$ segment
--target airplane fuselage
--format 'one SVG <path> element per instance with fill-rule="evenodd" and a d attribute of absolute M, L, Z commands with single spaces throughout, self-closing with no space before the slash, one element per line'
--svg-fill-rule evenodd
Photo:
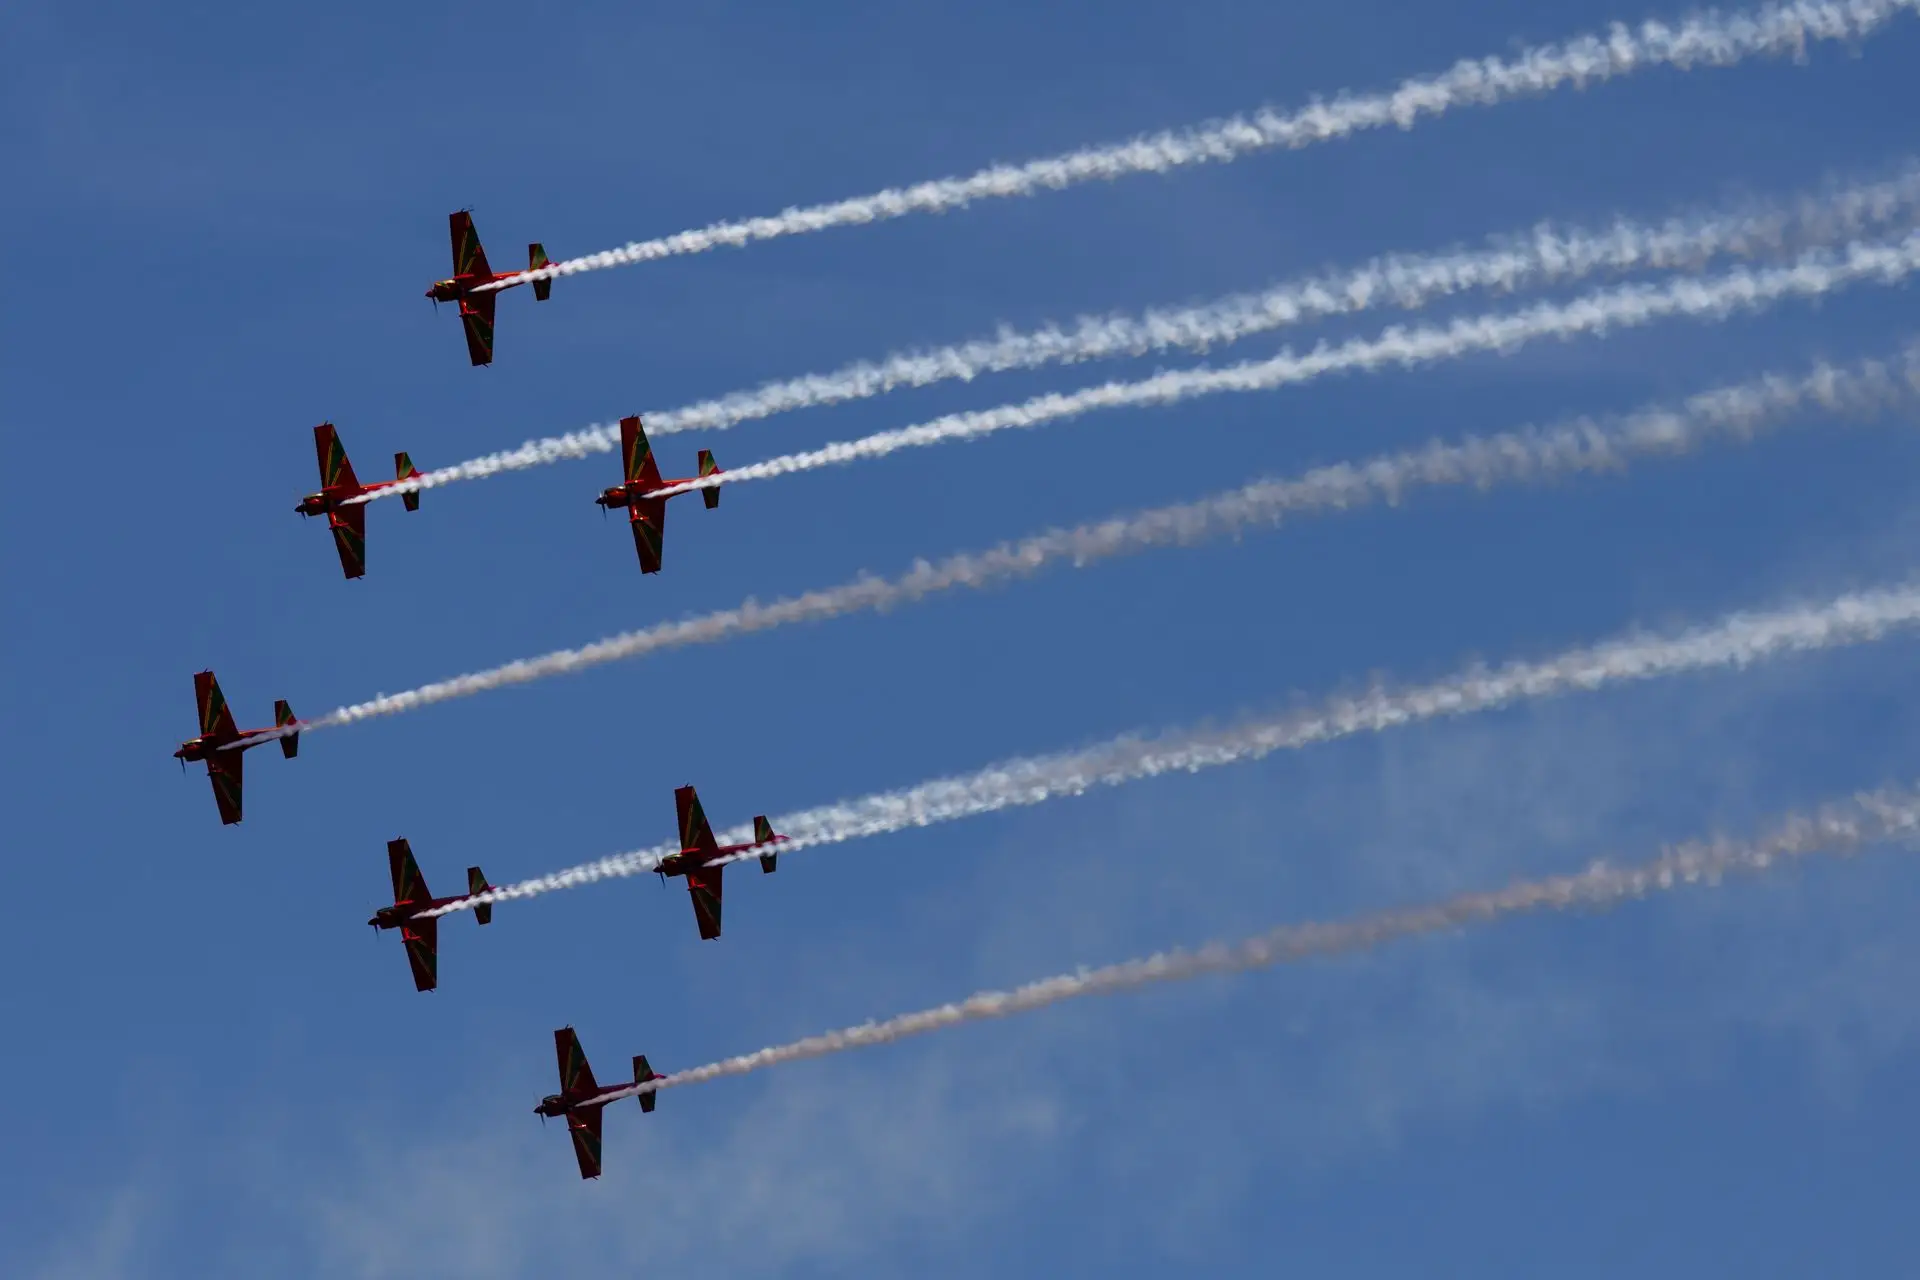
<path fill-rule="evenodd" d="M 436 281 L 424 295 L 436 301 L 458 301 L 482 285 L 498 284 L 522 273 L 512 272 L 486 275 L 467 275 Z M 502 290 L 524 284 L 524 280 L 512 279 L 511 283 L 499 284 Z"/>
<path fill-rule="evenodd" d="M 766 844 L 748 843 L 719 846 L 706 853 L 696 850 L 683 850 L 676 854 L 668 855 L 655 869 L 661 874 L 668 876 L 682 876 L 703 866 L 710 866 L 724 862 L 733 855 L 773 846 L 770 842 Z"/>
<path fill-rule="evenodd" d="M 418 917 L 447 906 L 466 901 L 471 895 L 456 895 L 426 901 L 401 903 L 379 909 L 367 923 L 380 929 L 401 928 Z"/>
<path fill-rule="evenodd" d="M 355 487 L 340 486 L 311 493 L 303 497 L 295 509 L 297 513 L 307 516 L 325 515 L 342 507 L 351 499 L 371 494 L 393 486 L 397 480 Z"/>
<path fill-rule="evenodd" d="M 608 1105 L 602 1099 L 605 1095 L 616 1092 L 628 1085 L 607 1086 L 590 1093 L 570 1097 L 563 1094 L 546 1095 L 535 1109 L 535 1113 L 550 1118 L 557 1118 L 572 1112 Z"/>
<path fill-rule="evenodd" d="M 257 734 L 273 732 L 265 729 L 245 730 L 231 738 L 200 737 L 183 742 L 173 755 L 177 758 L 191 762 L 197 762 L 205 760 L 230 743 L 238 743 Z M 259 744 L 256 742 L 249 742 L 235 749 L 244 750 Z"/>
<path fill-rule="evenodd" d="M 635 499 L 644 499 L 666 489 L 692 482 L 696 477 L 662 479 L 656 486 L 648 486 L 637 483 L 617 485 L 604 490 L 595 500 L 595 504 L 611 510 L 625 508 Z"/>

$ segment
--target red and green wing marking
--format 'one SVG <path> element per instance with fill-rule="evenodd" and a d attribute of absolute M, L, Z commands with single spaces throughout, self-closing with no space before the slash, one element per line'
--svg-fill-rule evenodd
<path fill-rule="evenodd" d="M 328 512 L 329 526 L 333 536 L 344 576 L 348 579 L 361 578 L 365 572 L 365 537 L 366 505 L 353 504 L 336 508 Z"/>
<path fill-rule="evenodd" d="M 568 1125 L 582 1179 L 596 1179 L 601 1174 L 602 1127 L 603 1105 L 568 1113 Z"/>
<path fill-rule="evenodd" d="M 490 365 L 493 353 L 496 294 L 490 292 L 462 296 L 460 303 L 460 311 L 472 366 Z"/>
<path fill-rule="evenodd" d="M 717 851 L 718 845 L 694 787 L 689 785 L 675 789 L 675 799 L 679 832 L 682 852 L 695 852 L 710 854 Z"/>
<path fill-rule="evenodd" d="M 242 799 L 243 751 L 237 749 L 225 751 L 216 750 L 207 755 L 209 777 L 223 824 L 236 824 L 242 820 Z"/>
<path fill-rule="evenodd" d="M 431 895 L 412 853 L 408 839 L 400 838 L 387 842 L 395 904 L 425 903 L 431 900 Z"/>
<path fill-rule="evenodd" d="M 411 970 L 417 991 L 430 991 L 437 987 L 437 918 L 426 917 L 413 919 L 402 926 L 402 933 Z"/>
<path fill-rule="evenodd" d="M 239 736 L 237 727 L 212 671 L 197 672 L 194 678 L 201 736 L 205 738 L 228 739 Z"/>
<path fill-rule="evenodd" d="M 450 214 L 450 233 L 452 253 L 453 272 L 456 277 L 475 275 L 492 276 L 492 272 L 469 212 L 463 210 Z"/>
<path fill-rule="evenodd" d="M 699 867 L 689 871 L 686 878 L 700 936 L 704 940 L 717 939 L 721 934 L 723 866 L 714 865 Z"/>
<path fill-rule="evenodd" d="M 629 501 L 630 526 L 643 573 L 658 573 L 662 567 L 664 523 L 666 499 L 633 499 Z"/>
<path fill-rule="evenodd" d="M 592 1070 L 572 1028 L 567 1026 L 554 1032 L 562 1096 L 570 1098 L 590 1094 L 598 1090 Z"/>
<path fill-rule="evenodd" d="M 637 483 L 647 488 L 661 487 L 662 479 L 643 428 L 641 419 L 637 416 L 630 416 L 620 421 L 625 482 L 631 485 Z"/>
<path fill-rule="evenodd" d="M 360 486 L 335 428 L 332 423 L 323 423 L 314 428 L 316 449 L 322 488 L 329 490 L 343 487 L 358 490 Z"/>

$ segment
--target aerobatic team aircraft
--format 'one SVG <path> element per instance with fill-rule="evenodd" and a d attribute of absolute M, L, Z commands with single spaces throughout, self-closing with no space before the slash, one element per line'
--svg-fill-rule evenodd
<path fill-rule="evenodd" d="M 417 991 L 434 990 L 437 984 L 437 916 L 423 914 L 443 907 L 462 902 L 492 889 L 478 866 L 467 868 L 468 893 L 440 898 L 432 897 L 405 838 L 387 842 L 395 904 L 379 909 L 368 922 L 377 930 L 400 928 Z M 484 927 L 492 918 L 492 903 L 483 903 L 471 909 L 478 923 Z"/>
<path fill-rule="evenodd" d="M 732 855 L 772 845 L 789 838 L 774 832 L 765 814 L 754 817 L 754 840 L 748 844 L 718 845 L 693 786 L 676 788 L 675 794 L 681 851 L 664 859 L 657 869 L 663 883 L 668 876 L 686 876 L 701 939 L 717 939 L 721 933 L 722 881 L 725 860 Z M 770 849 L 757 857 L 763 873 L 773 873 L 777 865 L 777 851 Z"/>
<path fill-rule="evenodd" d="M 394 454 L 396 479 L 363 486 L 358 480 L 332 423 L 316 425 L 314 433 L 322 489 L 303 497 L 295 509 L 302 517 L 326 514 L 346 579 L 362 578 L 365 571 L 365 532 L 366 504 L 347 500 L 382 491 L 419 474 L 405 451 Z M 420 495 L 417 490 L 401 494 L 406 511 L 419 510 Z"/>
<path fill-rule="evenodd" d="M 260 729 L 239 731 L 211 669 L 196 673 L 194 679 L 201 735 L 182 743 L 173 755 L 183 761 L 205 761 L 223 824 L 235 824 L 242 820 L 242 767 L 244 751 L 268 739 L 242 740 L 272 731 Z M 299 723 L 286 700 L 275 702 L 275 726 L 282 729 Z M 297 754 L 298 730 L 277 738 L 284 756 L 291 759 Z"/>
<path fill-rule="evenodd" d="M 651 496 L 660 490 L 686 483 L 693 478 L 662 479 L 638 415 L 620 420 L 625 482 L 607 489 L 594 501 L 605 509 L 627 508 L 631 527 L 643 574 L 661 571 L 664 517 L 668 498 Z M 709 450 L 701 449 L 697 456 L 699 477 L 723 474 Z M 700 489 L 706 508 L 715 509 L 721 495 L 718 486 Z"/>
<path fill-rule="evenodd" d="M 525 283 L 520 272 L 493 273 L 468 210 L 449 215 L 454 276 L 435 282 L 425 294 L 436 302 L 458 301 L 472 366 L 489 365 L 492 359 L 495 308 L 498 291 Z M 528 247 L 529 271 L 550 265 L 542 244 L 534 242 Z M 532 282 L 535 298 L 543 302 L 550 296 L 552 280 L 543 278 Z M 482 285 L 498 285 L 478 292 Z"/>
<path fill-rule="evenodd" d="M 554 1032 L 561 1092 L 544 1097 L 534 1111 L 543 1117 L 566 1117 L 582 1179 L 597 1178 L 601 1173 L 602 1115 L 605 1095 L 629 1087 L 626 1083 L 599 1087 L 571 1026 Z M 634 1084 L 659 1078 L 652 1070 L 644 1054 L 633 1057 Z M 657 1094 L 649 1092 L 637 1095 L 642 1111 L 651 1113 L 656 1107 Z"/>

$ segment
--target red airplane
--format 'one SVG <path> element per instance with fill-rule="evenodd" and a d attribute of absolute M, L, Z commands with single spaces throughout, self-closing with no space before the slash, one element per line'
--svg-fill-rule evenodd
<path fill-rule="evenodd" d="M 643 573 L 658 573 L 661 567 L 664 519 L 668 497 L 651 497 L 660 490 L 687 483 L 693 478 L 662 479 L 638 415 L 620 420 L 623 459 L 626 479 L 623 484 L 606 489 L 594 502 L 607 510 L 625 507 L 629 510 L 630 524 Z M 701 449 L 697 456 L 699 477 L 723 474 L 709 450 Z M 721 494 L 718 485 L 700 490 L 707 509 L 717 508 Z"/>
<path fill-rule="evenodd" d="M 676 788 L 675 797 L 682 850 L 664 859 L 656 869 L 661 876 L 663 885 L 667 876 L 686 876 L 701 939 L 717 939 L 721 933 L 722 877 L 726 858 L 789 839 L 774 832 L 766 815 L 754 817 L 754 840 L 748 844 L 718 845 L 693 786 Z M 758 858 L 763 874 L 776 871 L 777 851 L 762 852 Z"/>
<path fill-rule="evenodd" d="M 212 671 L 197 672 L 194 678 L 201 736 L 183 742 L 173 755 L 183 761 L 205 761 L 223 824 L 235 824 L 242 820 L 242 764 L 244 751 L 265 742 L 265 738 L 244 742 L 240 740 L 271 732 L 263 729 L 239 731 Z M 275 727 L 281 729 L 300 724 L 284 699 L 275 702 Z M 292 758 L 297 754 L 298 730 L 277 738 L 284 757 Z"/>
<path fill-rule="evenodd" d="M 454 276 L 435 282 L 425 295 L 435 301 L 458 301 L 472 366 L 490 365 L 492 358 L 495 308 L 498 290 L 525 284 L 520 272 L 495 273 L 491 269 L 468 210 L 449 215 Z M 549 265 L 549 260 L 541 243 L 529 244 L 529 271 Z M 532 282 L 536 300 L 544 301 L 551 295 L 552 279 L 542 278 Z M 498 286 L 480 291 L 480 286 Z"/>
<path fill-rule="evenodd" d="M 323 423 L 313 428 L 322 489 L 303 497 L 295 509 L 302 517 L 326 514 L 346 579 L 362 578 L 365 571 L 365 530 L 366 504 L 347 500 L 380 491 L 419 475 L 406 452 L 395 453 L 396 480 L 365 485 L 359 482 L 332 423 Z M 419 510 L 420 495 L 418 489 L 400 495 L 407 511 Z"/>
<path fill-rule="evenodd" d="M 377 930 L 400 928 L 417 991 L 435 990 L 437 983 L 437 916 L 423 914 L 439 908 L 462 902 L 492 889 L 478 866 L 467 868 L 468 888 L 467 894 L 438 898 L 432 897 L 405 838 L 387 842 L 395 904 L 379 909 L 368 922 Z M 485 926 L 492 918 L 492 903 L 484 903 L 471 909 L 479 925 Z"/>
<path fill-rule="evenodd" d="M 599 1099 L 628 1087 L 626 1083 L 599 1087 L 571 1026 L 556 1030 L 554 1035 L 562 1092 L 544 1097 L 534 1111 L 543 1117 L 566 1117 L 582 1179 L 597 1178 L 601 1173 L 602 1113 L 607 1102 Z M 652 1070 L 644 1054 L 633 1057 L 634 1084 L 659 1078 Z M 658 1095 L 650 1092 L 637 1095 L 643 1112 L 654 1111 Z"/>

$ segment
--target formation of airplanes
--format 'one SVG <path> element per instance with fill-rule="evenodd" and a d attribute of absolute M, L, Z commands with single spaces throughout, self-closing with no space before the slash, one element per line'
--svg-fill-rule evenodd
<path fill-rule="evenodd" d="M 407 838 L 394 838 L 387 847 L 393 902 L 377 909 L 367 922 L 376 932 L 399 931 L 416 993 L 438 990 L 439 920 L 445 914 L 468 911 L 481 927 L 491 923 L 494 902 L 503 896 L 476 865 L 468 867 L 465 893 L 437 897 L 430 891 Z M 301 497 L 294 510 L 303 517 L 325 516 L 344 578 L 359 579 L 367 572 L 367 512 L 370 501 L 397 487 L 406 511 L 419 510 L 421 475 L 406 451 L 394 453 L 394 479 L 364 483 L 358 478 L 335 425 L 329 420 L 313 427 L 320 488 Z M 679 847 L 656 866 L 662 881 L 680 876 L 687 884 L 698 936 L 705 941 L 721 938 L 724 867 L 729 862 L 757 857 L 763 875 L 777 870 L 778 844 L 787 841 L 764 814 L 753 817 L 751 841 L 721 845 L 692 785 L 674 790 Z M 268 742 L 277 742 L 284 758 L 295 758 L 303 725 L 285 700 L 275 701 L 272 727 L 239 729 L 212 669 L 193 676 L 200 731 L 173 752 L 182 763 L 205 763 L 222 825 L 241 823 L 244 753 Z M 695 484 L 723 474 L 709 450 L 698 450 L 695 477 L 663 479 L 639 415 L 620 420 L 623 480 L 594 499 L 603 510 L 626 510 L 643 575 L 661 571 L 666 503 L 693 483 L 709 511 L 719 505 L 719 484 Z M 472 366 L 491 364 L 498 293 L 531 282 L 536 301 L 550 298 L 552 280 L 492 270 L 468 210 L 449 215 L 453 274 L 428 288 L 429 299 L 457 303 Z M 599 1177 L 601 1169 L 601 1114 L 613 1095 L 627 1096 L 634 1086 L 661 1080 L 642 1055 L 633 1057 L 633 1081 L 599 1086 L 571 1026 L 554 1032 L 561 1091 L 544 1098 L 534 1110 L 543 1117 L 566 1119 L 582 1179 Z M 544 247 L 529 244 L 527 272 L 550 265 Z M 643 1112 L 655 1110 L 656 1092 L 637 1093 Z"/>

